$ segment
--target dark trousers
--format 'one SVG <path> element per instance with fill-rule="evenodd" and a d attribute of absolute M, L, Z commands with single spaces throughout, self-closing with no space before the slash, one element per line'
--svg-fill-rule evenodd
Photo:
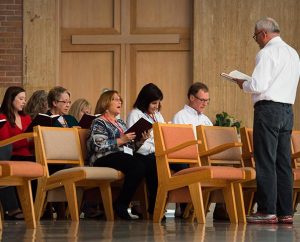
<path fill-rule="evenodd" d="M 145 177 L 146 167 L 142 159 L 143 159 L 142 155 L 136 154 L 135 152 L 133 156 L 122 152 L 116 152 L 118 153 L 113 153 L 100 158 L 95 161 L 94 166 L 101 167 L 108 167 L 116 169 L 122 171 L 125 175 L 124 182 L 119 195 L 115 203 L 116 205 L 124 207 L 128 207 L 129 203 L 131 202 L 132 198 L 138 187 L 143 178 Z"/>
<path fill-rule="evenodd" d="M 152 153 L 148 155 L 140 155 L 140 156 L 144 162 L 144 163 L 146 167 L 145 176 L 148 193 L 148 197 L 149 205 L 148 212 L 153 215 L 155 204 L 157 191 L 158 181 L 157 173 L 156 162 L 155 154 L 153 153 Z"/>
<path fill-rule="evenodd" d="M 266 214 L 276 214 L 279 216 L 293 215 L 292 203 L 293 187 L 291 160 L 291 133 L 293 125 L 293 113 L 291 105 L 269 101 L 261 101 L 255 104 L 253 133 L 254 153 L 254 157 L 256 164 L 257 196 L 258 212 Z"/>

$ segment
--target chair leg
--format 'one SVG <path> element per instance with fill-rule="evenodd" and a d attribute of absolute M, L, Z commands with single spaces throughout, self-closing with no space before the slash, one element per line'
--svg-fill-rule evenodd
<path fill-rule="evenodd" d="M 36 227 L 36 222 L 34 208 L 32 194 L 31 185 L 31 181 L 29 180 L 24 180 L 24 184 L 20 186 L 17 186 L 17 190 L 23 213 L 27 228 L 35 229 Z"/>
<path fill-rule="evenodd" d="M 190 195 L 191 197 L 194 209 L 194 210 L 197 220 L 198 223 L 204 224 L 206 223 L 204 207 L 202 193 L 201 187 L 200 183 L 190 184 L 189 187 Z"/>
<path fill-rule="evenodd" d="M 2 207 L 0 203 L 1 208 L 0 213 L 0 231 L 2 231 L 2 221 L 4 214 L 3 208 Z"/>
<path fill-rule="evenodd" d="M 251 213 L 253 206 L 255 192 L 252 189 L 248 191 L 245 191 L 243 195 L 244 199 L 244 203 L 245 211 L 246 215 L 249 215 Z"/>
<path fill-rule="evenodd" d="M 46 180 L 41 178 L 39 180 L 38 178 L 38 183 L 36 195 L 34 204 L 35 214 L 36 221 L 39 221 L 41 216 L 42 216 L 42 211 L 44 211 L 44 207 L 45 203 L 46 193 L 45 189 L 46 185 Z"/>
<path fill-rule="evenodd" d="M 238 222 L 241 223 L 246 223 L 246 216 L 244 204 L 243 191 L 241 183 L 235 183 L 234 185 L 234 189 L 236 201 L 237 214 L 238 218 Z"/>
<path fill-rule="evenodd" d="M 226 205 L 227 212 L 229 216 L 231 224 L 232 223 L 238 223 L 238 221 L 236 205 L 234 192 L 234 188 L 232 183 L 229 183 L 227 186 L 222 189 L 224 197 L 224 198 Z"/>
<path fill-rule="evenodd" d="M 297 199 L 298 201 L 297 196 L 298 198 L 298 193 L 299 192 L 295 191 L 293 193 L 293 207 L 294 211 L 296 211 L 297 205 Z"/>
<path fill-rule="evenodd" d="M 112 203 L 112 196 L 110 183 L 107 183 L 100 185 L 100 191 L 104 208 L 105 212 L 106 218 L 108 221 L 114 221 L 114 215 Z"/>
<path fill-rule="evenodd" d="M 160 223 L 163 216 L 164 211 L 167 199 L 167 196 L 168 192 L 164 189 L 160 187 L 158 187 L 156 199 L 154 211 L 153 218 L 153 223 Z"/>
<path fill-rule="evenodd" d="M 206 190 L 205 188 L 203 192 L 202 191 L 203 201 L 205 214 L 206 216 L 209 211 L 209 208 L 211 203 L 210 200 L 210 196 L 211 192 Z"/>
<path fill-rule="evenodd" d="M 72 182 L 68 183 L 65 183 L 64 185 L 66 196 L 68 203 L 68 205 L 71 216 L 72 221 L 79 221 L 79 212 L 77 198 L 76 185 Z"/>

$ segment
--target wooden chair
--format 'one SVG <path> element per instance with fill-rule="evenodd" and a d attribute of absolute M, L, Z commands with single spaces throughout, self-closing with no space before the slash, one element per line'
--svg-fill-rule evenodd
<path fill-rule="evenodd" d="M 32 195 L 31 184 L 31 180 L 44 176 L 44 169 L 41 165 L 34 162 L 26 161 L 0 161 L 0 186 L 16 186 L 24 217 L 27 228 L 33 229 L 36 228 L 36 223 L 35 214 Z M 5 140 L 0 141 L 0 147 L 2 147 L 20 140 L 28 138 L 35 138 L 35 133 L 24 133 Z M 0 217 L 0 230 L 2 229 L 1 216 Z"/>
<path fill-rule="evenodd" d="M 255 168 L 255 163 L 253 155 L 253 129 L 251 128 L 243 127 L 240 129 L 241 141 L 243 145 L 242 148 L 242 158 L 244 162 L 245 167 L 250 167 Z"/>
<path fill-rule="evenodd" d="M 248 206 L 245 211 L 245 204 L 249 204 L 248 197 L 252 198 L 253 188 L 253 182 L 255 182 L 255 170 L 252 168 L 244 168 L 244 161 L 243 163 L 241 148 L 242 144 L 239 140 L 236 128 L 234 127 L 208 126 L 203 126 L 201 125 L 196 127 L 197 135 L 198 139 L 202 141 L 199 145 L 199 150 L 201 162 L 206 165 L 213 166 L 217 165 L 219 166 L 232 167 L 236 167 L 244 170 L 245 174 L 245 179 L 241 181 L 234 184 L 236 193 L 237 211 L 239 219 L 239 222 L 246 223 L 246 211 L 248 212 Z M 210 202 L 209 198 L 210 194 L 209 193 L 204 196 L 208 208 Z M 247 191 L 247 196 L 244 195 Z"/>
<path fill-rule="evenodd" d="M 83 157 L 81 147 L 78 128 L 66 128 L 46 127 L 36 126 L 34 129 L 37 134 L 37 139 L 35 139 L 35 145 L 37 160 L 40 164 L 44 166 L 46 171 L 46 176 L 39 179 L 35 203 L 36 219 L 40 218 L 47 191 L 61 187 L 64 188 L 70 212 L 71 218 L 74 221 L 79 221 L 79 213 L 76 188 L 81 187 L 90 188 L 95 187 L 99 187 L 105 211 L 106 219 L 110 221 L 114 220 L 111 191 L 110 183 L 120 179 L 124 176 L 120 172 L 112 168 L 100 167 L 84 167 Z M 72 168 L 63 169 L 49 176 L 48 168 L 48 164 L 65 164 Z"/>
<path fill-rule="evenodd" d="M 243 145 L 242 148 L 242 158 L 244 162 L 245 167 L 249 167 L 255 169 L 255 162 L 253 154 L 253 130 L 252 128 L 242 127 L 240 130 L 241 140 Z M 256 190 L 256 180 L 253 180 L 253 181 L 243 184 L 244 186 L 244 194 L 245 210 L 248 215 L 252 212 L 254 204 L 255 204 L 254 199 L 255 194 Z"/>
<path fill-rule="evenodd" d="M 148 201 L 147 188 L 145 182 L 142 182 L 138 188 L 135 194 L 133 199 L 139 201 L 142 212 L 143 218 L 149 218 L 149 215 L 147 211 L 148 205 Z M 89 158 L 87 156 L 87 151 L 86 144 L 87 138 L 89 131 L 88 129 L 84 129 L 80 128 L 78 129 L 80 141 L 82 154 L 85 161 Z M 123 180 L 119 180 L 110 185 L 112 186 L 112 188 L 116 187 L 117 190 L 120 190 L 120 188 L 123 184 Z M 124 174 L 120 171 L 119 171 L 122 175 L 124 178 Z"/>
<path fill-rule="evenodd" d="M 164 212 L 165 206 L 168 201 L 168 195 L 178 189 L 188 189 L 187 193 L 190 197 L 194 208 L 194 212 L 198 223 L 205 223 L 205 211 L 203 201 L 202 192 L 220 189 L 224 192 L 224 197 L 231 223 L 238 223 L 234 187 L 234 183 L 245 179 L 245 172 L 241 169 L 232 167 L 210 166 L 201 166 L 198 150 L 198 144 L 201 142 L 197 140 L 196 141 L 192 125 L 155 123 L 153 127 L 155 143 L 158 179 L 158 190 L 154 213 L 153 222 L 157 223 L 161 221 Z M 184 169 L 172 175 L 169 166 L 170 163 L 183 163 L 190 164 L 190 168 Z"/>
<path fill-rule="evenodd" d="M 294 183 L 294 188 L 293 205 L 295 211 L 300 200 L 300 195 L 299 197 L 300 191 L 300 130 L 294 130 L 292 131 L 291 140 L 292 162 L 293 171 Z"/>

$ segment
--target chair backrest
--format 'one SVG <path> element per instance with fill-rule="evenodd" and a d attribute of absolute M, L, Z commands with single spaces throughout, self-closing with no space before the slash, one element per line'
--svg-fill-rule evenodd
<path fill-rule="evenodd" d="M 35 140 L 35 146 L 37 158 L 37 162 L 41 163 L 43 165 L 47 168 L 49 164 L 66 164 L 74 166 L 83 166 L 84 164 L 81 148 L 79 135 L 78 133 L 78 129 L 73 127 L 74 128 L 49 127 L 36 126 L 33 130 L 37 133 L 37 137 Z"/>
<path fill-rule="evenodd" d="M 82 154 L 85 164 L 87 164 L 88 155 L 87 152 L 87 148 L 86 143 L 89 131 L 89 129 L 78 128 L 78 130 L 80 141 Z"/>
<path fill-rule="evenodd" d="M 194 133 L 192 125 L 176 124 L 172 124 L 154 123 L 153 127 L 156 155 L 158 176 L 159 178 L 170 177 L 171 175 L 169 164 L 172 163 L 179 163 L 190 164 L 190 166 L 200 166 L 200 160 L 198 154 L 198 150 Z M 189 146 L 170 153 L 166 152 L 171 149 L 184 143 L 190 141 L 194 142 L 194 144 Z"/>
<path fill-rule="evenodd" d="M 205 126 L 201 125 L 196 127 L 197 137 L 201 140 L 201 144 L 199 144 L 199 150 L 200 154 L 207 152 L 209 150 L 213 151 L 213 149 L 219 148 L 223 145 L 225 151 L 220 152 L 216 152 L 215 154 L 201 156 L 201 161 L 203 165 L 230 165 L 239 167 L 243 167 L 241 148 L 236 145 L 240 143 L 236 128 L 234 127 L 210 126 Z M 232 148 L 225 148 L 226 146 L 232 144 Z"/>
<path fill-rule="evenodd" d="M 242 155 L 244 163 L 245 166 L 255 168 L 255 161 L 253 155 L 253 129 L 251 128 L 244 127 L 240 129 L 241 139 L 243 145 L 242 148 Z"/>
<path fill-rule="evenodd" d="M 292 154 L 294 154 L 298 152 L 300 152 L 300 130 L 294 130 L 292 131 L 291 140 L 291 144 Z M 293 167 L 296 168 L 300 168 L 300 160 L 300 155 L 296 157 L 299 157 L 299 158 L 294 158 L 293 161 Z"/>

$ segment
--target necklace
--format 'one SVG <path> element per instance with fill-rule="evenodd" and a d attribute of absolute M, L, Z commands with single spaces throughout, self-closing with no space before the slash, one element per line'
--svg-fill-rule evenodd
<path fill-rule="evenodd" d="M 106 113 L 105 115 L 104 113 L 103 118 L 106 120 L 118 129 L 121 134 L 125 133 L 124 132 L 124 131 L 123 129 L 117 121 L 118 120 L 110 118 Z"/>

